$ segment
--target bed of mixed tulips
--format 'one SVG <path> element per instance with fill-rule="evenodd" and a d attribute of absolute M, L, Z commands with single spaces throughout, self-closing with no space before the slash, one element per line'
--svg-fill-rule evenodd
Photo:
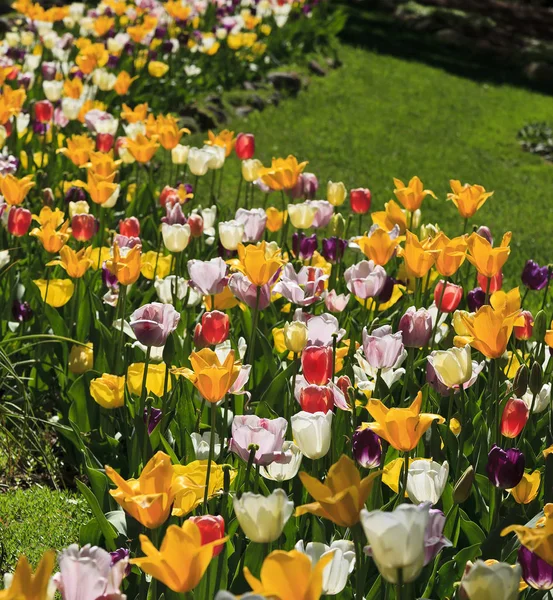
<path fill-rule="evenodd" d="M 528 259 L 517 287 L 504 289 L 502 272 L 511 252 L 511 233 L 492 232 L 474 217 L 493 192 L 454 180 L 442 210 L 459 212 L 458 228 L 447 232 L 422 220 L 424 198 L 435 194 L 414 176 L 407 183 L 395 178 L 384 210 L 371 210 L 371 190 L 329 181 L 324 187 L 297 157 L 276 158 L 266 165 L 256 158 L 254 134 L 210 131 L 202 147 L 190 147 L 177 117 L 153 103 L 119 102 L 131 86 L 210 51 L 199 25 L 214 8 L 214 3 L 103 1 L 95 13 L 79 5 L 50 10 L 19 0 L 29 30 L 7 36 L 1 48 L 0 156 L 0 381 L 2 434 L 15 449 L 22 439 L 40 453 L 43 429 L 52 432 L 94 517 L 80 529 L 80 542 L 57 554 L 47 551 L 34 572 L 24 555 L 6 579 L 0 599 L 45 600 L 59 591 L 64 600 L 150 598 L 315 600 L 333 595 L 340 599 L 467 598 L 471 600 L 541 598 L 553 587 L 553 444 L 551 389 L 553 330 L 549 289 L 552 269 Z M 273 22 L 286 11 L 310 12 L 307 3 L 257 2 L 249 9 L 221 1 L 215 15 L 229 37 L 264 27 L 263 10 Z M 187 55 L 148 61 L 175 28 L 187 32 Z M 229 197 L 224 179 L 240 173 L 239 184 Z M 133 66 L 114 75 L 122 60 Z M 211 39 L 224 48 L 222 32 Z M 116 24 L 127 29 L 112 36 Z"/>

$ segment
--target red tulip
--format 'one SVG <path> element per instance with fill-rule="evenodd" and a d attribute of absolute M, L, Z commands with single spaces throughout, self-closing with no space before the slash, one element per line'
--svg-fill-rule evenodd
<path fill-rule="evenodd" d="M 325 346 L 308 346 L 303 350 L 301 359 L 303 374 L 306 380 L 309 384 L 322 385 L 326 385 L 332 376 L 333 366 L 333 352 L 331 347 Z"/>
<path fill-rule="evenodd" d="M 445 313 L 450 313 L 456 310 L 463 296 L 463 287 L 449 282 L 445 283 L 445 290 L 444 287 L 444 280 L 440 280 L 436 286 L 434 292 L 434 300 L 439 310 Z"/>
<path fill-rule="evenodd" d="M 51 102 L 47 100 L 37 101 L 34 107 L 35 116 L 38 121 L 42 123 L 48 123 L 52 121 L 53 116 L 54 112 L 54 108 Z"/>
<path fill-rule="evenodd" d="M 198 322 L 195 327 L 193 337 L 194 345 L 196 349 L 202 349 L 210 345 L 203 336 L 202 329 L 202 325 Z"/>
<path fill-rule="evenodd" d="M 30 211 L 24 208 L 12 206 L 9 211 L 8 218 L 8 232 L 17 237 L 21 237 L 26 234 L 30 226 L 32 219 L 32 215 Z"/>
<path fill-rule="evenodd" d="M 113 135 L 108 133 L 99 133 L 96 137 L 96 147 L 97 151 L 102 152 L 108 152 L 112 149 L 115 140 Z"/>
<path fill-rule="evenodd" d="M 225 523 L 223 517 L 219 516 L 206 515 L 202 516 L 194 516 L 189 518 L 189 520 L 196 524 L 201 533 L 201 544 L 205 545 L 209 543 L 223 538 L 225 533 Z M 222 544 L 213 548 L 213 556 L 218 556 L 223 550 L 226 544 Z"/>
<path fill-rule="evenodd" d="M 520 314 L 524 319 L 524 324 L 519 326 L 514 326 L 514 332 L 516 339 L 523 340 L 527 340 L 531 338 L 533 333 L 534 319 L 532 313 L 529 311 L 525 310 Z"/>
<path fill-rule="evenodd" d="M 255 138 L 253 134 L 245 133 L 238 133 L 236 140 L 235 149 L 237 157 L 241 160 L 245 160 L 250 159 L 254 156 L 255 150 Z"/>
<path fill-rule="evenodd" d="M 346 400 L 349 404 L 349 389 L 352 385 L 350 378 L 346 375 L 342 375 L 337 379 L 336 384 L 341 391 L 345 397 Z"/>
<path fill-rule="evenodd" d="M 196 238 L 200 237 L 203 233 L 204 227 L 204 222 L 202 216 L 198 214 L 194 213 L 188 217 L 188 224 L 190 227 L 192 237 Z"/>
<path fill-rule="evenodd" d="M 327 413 L 334 407 L 334 400 L 332 391 L 328 387 L 316 385 L 308 385 L 301 390 L 300 399 L 300 403 L 302 410 L 310 413 L 321 412 Z"/>
<path fill-rule="evenodd" d="M 515 397 L 511 397 L 505 405 L 501 419 L 501 434 L 508 438 L 515 438 L 521 433 L 529 417 L 529 409 L 524 401 Z"/>
<path fill-rule="evenodd" d="M 71 226 L 73 237 L 77 240 L 83 242 L 88 241 L 95 235 L 98 230 L 98 223 L 95 217 L 90 214 L 75 214 L 71 221 Z"/>
<path fill-rule="evenodd" d="M 119 221 L 119 230 L 120 234 L 129 237 L 140 237 L 140 222 L 135 216 Z"/>
<path fill-rule="evenodd" d="M 484 292 L 490 291 L 489 292 L 489 295 L 501 289 L 503 281 L 503 275 L 501 269 L 494 277 L 490 278 L 480 274 L 477 275 L 478 284 Z M 488 289 L 488 281 L 489 283 L 489 291 Z"/>
<path fill-rule="evenodd" d="M 168 202 L 172 203 L 179 201 L 178 192 L 176 189 L 170 186 L 166 185 L 163 189 L 160 195 L 159 200 L 161 207 L 165 207 Z"/>
<path fill-rule="evenodd" d="M 206 340 L 208 344 L 215 345 L 224 342 L 227 338 L 229 333 L 230 321 L 228 315 L 220 311 L 214 310 L 214 311 L 203 313 L 201 324 L 202 328 L 201 331 L 202 337 Z"/>
<path fill-rule="evenodd" d="M 368 188 L 358 188 L 350 191 L 350 198 L 351 208 L 354 213 L 359 214 L 366 214 L 370 210 L 371 204 L 372 194 Z"/>
<path fill-rule="evenodd" d="M 13 128 L 12 122 L 8 121 L 2 126 L 4 126 L 6 133 L 6 137 L 8 137 L 11 135 Z"/>

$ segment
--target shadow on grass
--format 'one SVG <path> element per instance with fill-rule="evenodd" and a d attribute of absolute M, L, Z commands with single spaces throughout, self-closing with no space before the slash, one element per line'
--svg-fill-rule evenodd
<path fill-rule="evenodd" d="M 522 65 L 505 61 L 488 53 L 468 48 L 454 48 L 440 42 L 429 34 L 410 31 L 390 14 L 375 9 L 372 0 L 343 0 L 343 4 L 348 14 L 348 20 L 341 37 L 343 42 L 351 45 L 364 47 L 372 51 L 397 57 L 406 60 L 418 61 L 447 71 L 455 75 L 478 81 L 522 87 L 546 94 L 553 94 L 553 81 L 546 83 L 530 81 L 522 72 Z"/>

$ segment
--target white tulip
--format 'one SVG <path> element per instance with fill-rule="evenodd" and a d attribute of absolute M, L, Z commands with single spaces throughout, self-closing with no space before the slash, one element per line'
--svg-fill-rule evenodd
<path fill-rule="evenodd" d="M 63 81 L 43 81 L 43 90 L 46 97 L 50 102 L 54 102 L 58 101 L 61 97 L 63 88 Z"/>
<path fill-rule="evenodd" d="M 362 509 L 360 515 L 362 525 L 370 547 L 372 557 L 380 573 L 385 580 L 394 584 L 398 583 L 400 568 L 402 572 L 403 582 L 408 583 L 417 579 L 424 565 L 425 553 L 424 541 L 425 533 L 429 520 L 430 503 L 418 505 L 401 504 L 392 512 L 385 512 L 380 510 L 370 511 Z"/>
<path fill-rule="evenodd" d="M 293 226 L 297 229 L 307 229 L 312 226 L 315 217 L 318 211 L 316 206 L 306 202 L 298 204 L 288 204 L 288 215 Z"/>
<path fill-rule="evenodd" d="M 85 200 L 75 202 L 71 201 L 69 203 L 69 214 L 72 219 L 74 215 L 84 214 L 89 214 L 90 210 L 90 206 Z"/>
<path fill-rule="evenodd" d="M 126 137 L 134 140 L 139 135 L 146 135 L 146 126 L 144 122 L 140 121 L 139 122 L 131 123 L 123 125 L 124 132 Z"/>
<path fill-rule="evenodd" d="M 94 124 L 94 128 L 97 134 L 109 134 L 115 137 L 116 135 L 119 123 L 119 120 L 114 118 L 110 115 L 107 115 L 111 118 L 99 119 Z"/>
<path fill-rule="evenodd" d="M 281 489 L 277 489 L 267 497 L 257 494 L 246 492 L 239 498 L 235 496 L 233 502 L 235 514 L 244 533 L 251 541 L 259 543 L 269 543 L 277 540 L 280 536 L 286 523 L 293 513 L 294 503 L 288 499 L 287 494 Z"/>
<path fill-rule="evenodd" d="M 76 20 L 80 19 L 83 15 L 86 7 L 84 3 L 78 2 L 74 2 L 69 5 L 69 12 L 70 16 Z"/>
<path fill-rule="evenodd" d="M 80 99 L 65 97 L 62 101 L 61 105 L 64 116 L 70 120 L 74 120 L 78 118 L 80 112 L 84 102 Z"/>
<path fill-rule="evenodd" d="M 330 546 L 319 542 L 310 542 L 305 547 L 302 539 L 296 544 L 295 549 L 309 556 L 313 566 L 319 562 L 322 558 L 332 552 L 333 557 L 330 563 L 325 566 L 323 573 L 322 593 L 328 595 L 336 595 L 343 591 L 346 585 L 349 574 L 351 574 L 355 566 L 355 547 L 353 542 L 346 540 L 339 540 L 332 542 Z"/>
<path fill-rule="evenodd" d="M 197 460 L 207 460 L 209 457 L 209 453 L 211 436 L 210 432 L 206 432 L 201 435 L 195 432 L 190 435 Z M 218 434 L 214 434 L 214 452 L 215 456 L 219 456 L 221 449 L 221 445 Z"/>
<path fill-rule="evenodd" d="M 33 33 L 29 31 L 23 31 L 21 34 L 21 41 L 22 45 L 26 47 L 31 46 L 34 42 L 35 37 Z"/>
<path fill-rule="evenodd" d="M 243 240 L 245 225 L 232 219 L 231 221 L 224 221 L 219 223 L 218 228 L 220 241 L 224 248 L 230 251 L 236 250 L 238 246 Z"/>
<path fill-rule="evenodd" d="M 11 47 L 15 47 L 19 44 L 20 38 L 19 33 L 15 31 L 10 31 L 12 32 L 7 32 L 5 35 L 5 40 L 8 46 Z"/>
<path fill-rule="evenodd" d="M 445 488 L 447 482 L 449 471 L 449 466 L 447 460 L 441 465 L 433 460 L 414 460 L 409 467 L 407 483 L 407 492 L 410 500 L 415 504 L 419 504 L 423 502 L 430 502 L 433 506 L 438 502 Z"/>
<path fill-rule="evenodd" d="M 182 252 L 188 245 L 191 233 L 190 227 L 187 223 L 183 225 L 179 224 L 170 225 L 166 223 L 162 223 L 162 235 L 165 247 L 172 252 Z"/>
<path fill-rule="evenodd" d="M 19 135 L 23 134 L 27 129 L 30 122 L 30 114 L 20 112 L 16 117 L 16 126 L 18 134 Z"/>
<path fill-rule="evenodd" d="M 182 144 L 177 144 L 171 151 L 171 159 L 173 164 L 182 165 L 186 164 L 188 157 L 190 147 Z"/>
<path fill-rule="evenodd" d="M 189 168 L 192 174 L 196 176 L 202 176 L 206 174 L 208 170 L 208 164 L 212 157 L 211 153 L 207 152 L 204 148 L 200 149 L 192 146 L 189 150 L 187 159 Z"/>
<path fill-rule="evenodd" d="M 10 255 L 9 250 L 1 250 L 0 253 L 0 269 L 9 264 L 10 260 Z"/>
<path fill-rule="evenodd" d="M 154 285 L 160 302 L 167 304 L 173 304 L 173 293 L 178 300 L 184 299 L 188 290 L 188 283 L 184 278 L 180 277 L 174 278 L 177 276 L 171 275 L 164 278 L 160 278 L 156 276 L 156 279 Z"/>
<path fill-rule="evenodd" d="M 287 455 L 291 457 L 289 462 L 285 464 L 273 462 L 266 466 L 260 466 L 260 474 L 267 479 L 279 482 L 286 481 L 292 479 L 297 475 L 303 456 L 298 446 L 293 442 L 289 441 L 285 441 L 282 447 L 282 451 Z"/>
<path fill-rule="evenodd" d="M 520 565 L 513 566 L 506 563 L 500 562 L 489 565 L 478 559 L 475 563 L 467 563 L 468 568 L 462 578 L 461 583 L 461 587 L 463 591 L 470 600 L 516 600 L 519 595 L 519 584 L 522 571 Z"/>
<path fill-rule="evenodd" d="M 113 89 L 115 85 L 117 78 L 113 73 L 109 73 L 106 69 L 99 68 L 94 70 L 92 78 L 93 83 L 102 91 L 109 91 Z"/>
<path fill-rule="evenodd" d="M 210 146 L 206 145 L 201 149 L 205 152 L 207 152 L 210 156 L 208 163 L 208 168 L 214 170 L 222 168 L 224 164 L 225 160 L 225 148 L 221 146 L 215 145 Z"/>
<path fill-rule="evenodd" d="M 24 61 L 23 70 L 26 71 L 35 71 L 39 67 L 41 60 L 41 55 L 27 54 Z"/>
<path fill-rule="evenodd" d="M 547 409 L 551 402 L 551 383 L 545 383 L 534 399 L 533 398 L 533 394 L 529 391 L 523 395 L 522 399 L 530 410 L 534 413 L 540 413 Z M 533 409 L 531 408 L 533 403 Z"/>
<path fill-rule="evenodd" d="M 291 417 L 291 424 L 294 440 L 304 455 L 311 459 L 316 459 L 321 458 L 327 454 L 330 448 L 333 411 L 312 413 L 301 411 Z"/>

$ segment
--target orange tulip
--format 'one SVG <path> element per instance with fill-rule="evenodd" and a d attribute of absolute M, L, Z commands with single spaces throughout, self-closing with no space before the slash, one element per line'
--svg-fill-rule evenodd
<path fill-rule="evenodd" d="M 453 193 L 448 193 L 447 198 L 453 202 L 457 208 L 461 216 L 465 218 L 470 218 L 481 208 L 488 198 L 492 196 L 494 192 L 487 192 L 483 186 L 479 185 L 462 184 L 457 180 L 450 180 L 450 185 Z"/>
<path fill-rule="evenodd" d="M 476 267 L 478 273 L 492 279 L 502 268 L 508 259 L 510 252 L 510 243 L 512 235 L 511 232 L 506 232 L 503 237 L 499 247 L 493 248 L 489 241 L 476 233 L 472 233 L 468 239 L 468 247 L 469 253 L 466 258 Z"/>
<path fill-rule="evenodd" d="M 14 206 L 21 205 L 30 189 L 37 184 L 32 180 L 33 175 L 28 175 L 20 179 L 11 174 L 3 176 L 0 175 L 0 191 L 8 205 Z"/>
<path fill-rule="evenodd" d="M 467 237 L 465 235 L 450 239 L 444 234 L 441 231 L 433 240 L 430 247 L 435 250 L 440 250 L 436 257 L 435 267 L 437 271 L 443 276 L 449 277 L 453 275 L 460 267 L 463 263 L 466 257 L 467 243 Z"/>
<path fill-rule="evenodd" d="M 116 242 L 113 247 L 113 258 L 106 261 L 106 265 L 112 274 L 116 275 L 119 282 L 124 285 L 129 285 L 136 282 L 140 275 L 141 267 L 141 246 L 135 246 L 122 255 L 119 247 Z"/>
<path fill-rule="evenodd" d="M 423 189 L 423 185 L 420 179 L 416 176 L 409 181 L 407 187 L 401 180 L 394 178 L 394 185 L 397 187 L 393 190 L 396 197 L 405 209 L 412 212 L 420 208 L 422 202 L 427 195 L 429 195 L 436 199 L 435 193 L 430 190 Z"/>
<path fill-rule="evenodd" d="M 259 170 L 259 175 L 263 182 L 270 188 L 278 191 L 292 189 L 297 183 L 299 176 L 303 171 L 308 163 L 307 161 L 298 164 L 296 157 L 289 155 L 286 159 L 282 158 L 273 158 L 271 167 L 264 167 Z"/>

